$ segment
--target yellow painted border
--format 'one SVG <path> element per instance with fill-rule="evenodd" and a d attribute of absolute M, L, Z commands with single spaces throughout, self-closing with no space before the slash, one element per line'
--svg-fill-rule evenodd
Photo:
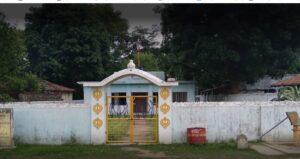
<path fill-rule="evenodd" d="M 160 91 L 160 96 L 165 100 L 169 97 L 170 93 L 169 89 L 166 87 L 162 87 Z"/>
<path fill-rule="evenodd" d="M 102 92 L 100 88 L 95 88 L 93 92 L 93 96 L 98 102 L 99 98 L 100 100 L 102 96 Z"/>

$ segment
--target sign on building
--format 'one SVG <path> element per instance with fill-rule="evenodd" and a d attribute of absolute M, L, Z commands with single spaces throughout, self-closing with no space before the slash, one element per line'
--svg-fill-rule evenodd
<path fill-rule="evenodd" d="M 13 147 L 13 132 L 12 124 L 13 117 L 12 119 L 13 112 L 11 108 L 0 108 L 0 148 Z"/>

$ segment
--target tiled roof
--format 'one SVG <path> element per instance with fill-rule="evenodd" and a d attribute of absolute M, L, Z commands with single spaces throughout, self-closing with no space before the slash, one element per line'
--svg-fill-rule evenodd
<path fill-rule="evenodd" d="M 297 75 L 296 75 L 285 80 L 280 81 L 272 84 L 271 86 L 275 87 L 286 86 L 293 86 L 300 85 L 300 74 L 299 74 Z"/>
<path fill-rule="evenodd" d="M 71 88 L 70 88 L 60 85 L 50 82 L 46 80 L 40 80 L 40 84 L 42 84 L 45 89 L 45 91 L 53 91 L 68 92 L 74 92 L 75 90 Z"/>

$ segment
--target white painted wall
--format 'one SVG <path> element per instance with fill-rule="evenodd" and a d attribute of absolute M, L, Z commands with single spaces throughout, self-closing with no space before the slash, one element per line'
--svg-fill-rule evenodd
<path fill-rule="evenodd" d="M 230 94 L 231 95 L 225 96 L 225 100 L 223 101 L 270 101 L 275 98 L 277 98 L 277 93 L 267 93 L 261 92 L 253 93 L 249 92 L 249 93 Z"/>
<path fill-rule="evenodd" d="M 300 115 L 300 102 L 287 102 L 204 102 L 174 103 L 170 105 L 172 110 L 170 113 L 172 125 L 171 134 L 173 143 L 182 143 L 186 142 L 186 128 L 193 127 L 205 127 L 207 130 L 207 137 L 209 142 L 217 142 L 226 141 L 231 139 L 235 139 L 237 135 L 243 133 L 247 136 L 249 140 L 257 140 L 261 134 L 265 132 L 281 120 L 286 117 L 285 112 L 290 111 L 297 111 Z M 70 141 L 71 137 L 75 137 L 77 142 L 83 144 L 91 144 L 91 112 L 90 105 L 86 103 L 74 102 L 61 102 L 19 102 L 4 104 L 0 104 L 0 108 L 14 108 L 14 137 L 26 143 L 37 144 L 62 144 Z M 263 138 L 265 140 L 288 141 L 292 141 L 292 127 L 287 119 L 285 122 Z"/>
<path fill-rule="evenodd" d="M 13 108 L 14 114 L 14 137 L 24 143 L 37 144 L 62 144 L 70 142 L 71 137 L 76 138 L 76 142 L 83 144 L 90 144 L 90 134 L 91 129 L 90 118 L 90 106 L 76 102 L 44 102 L 33 102 L 29 103 L 25 102 L 19 102 L 4 104 L 0 104 L 0 108 Z"/>
<path fill-rule="evenodd" d="M 207 138 L 209 142 L 219 142 L 237 138 L 235 137 L 242 133 L 246 135 L 249 140 L 257 140 L 261 134 L 267 131 L 277 123 L 286 117 L 285 112 L 292 111 L 297 111 L 300 115 L 300 102 L 196 102 L 190 103 L 173 103 L 172 107 L 173 126 L 172 135 L 174 143 L 179 143 L 186 142 L 186 129 L 190 127 L 205 127 L 207 130 Z M 264 137 L 263 140 L 290 141 L 292 140 L 292 127 L 287 119 L 283 124 L 276 128 Z"/>
<path fill-rule="evenodd" d="M 242 93 L 235 94 L 223 95 L 225 94 L 213 95 L 208 95 L 208 97 L 203 95 L 198 95 L 197 97 L 197 101 L 211 101 L 215 102 L 220 101 L 232 101 L 230 102 L 239 101 L 261 101 L 263 102 L 270 101 L 275 98 L 277 98 L 277 93 L 273 93 L 255 92 L 240 92 Z"/>

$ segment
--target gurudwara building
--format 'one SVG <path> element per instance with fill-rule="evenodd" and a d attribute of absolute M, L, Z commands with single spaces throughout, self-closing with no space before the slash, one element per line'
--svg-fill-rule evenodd
<path fill-rule="evenodd" d="M 134 75 L 130 76 L 127 76 L 114 81 L 109 85 L 105 87 L 107 88 L 106 93 L 107 96 L 157 96 L 158 94 L 159 87 L 157 85 L 153 85 L 153 83 L 139 76 L 135 76 Z M 171 88 L 173 89 L 172 96 L 172 102 L 195 102 L 196 90 L 195 82 L 193 81 L 175 81 L 179 83 L 178 84 L 178 85 Z M 150 74 L 162 80 L 167 80 L 163 71 L 149 71 Z M 124 104 L 126 102 L 121 100 L 122 101 L 119 101 L 120 104 Z M 85 87 L 84 90 L 89 88 Z M 83 91 L 87 92 L 87 90 Z M 87 95 L 86 92 L 85 95 Z"/>
<path fill-rule="evenodd" d="M 93 105 L 91 115 L 92 121 L 91 140 L 97 143 L 155 143 L 159 142 L 164 143 L 171 143 L 171 137 L 172 128 L 171 119 L 171 103 L 176 102 L 193 102 L 195 99 L 195 83 L 192 81 L 177 81 L 174 79 L 169 79 L 165 80 L 164 72 L 148 72 L 135 68 L 135 65 L 131 59 L 127 66 L 127 68 L 114 73 L 101 81 L 91 81 L 77 82 L 83 85 L 84 95 L 84 100 L 85 104 Z"/>

